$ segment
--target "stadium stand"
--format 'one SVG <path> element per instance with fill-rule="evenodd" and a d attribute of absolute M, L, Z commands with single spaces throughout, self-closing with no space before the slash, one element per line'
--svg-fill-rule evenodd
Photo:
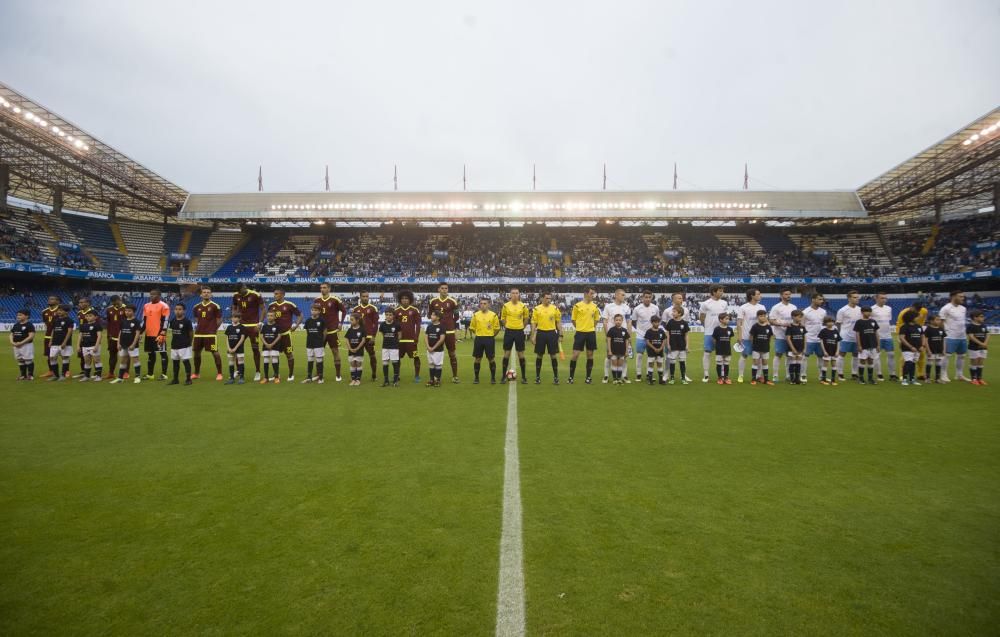
<path fill-rule="evenodd" d="M 975 217 L 948 221 L 936 226 L 932 223 L 888 226 L 883 229 L 900 271 L 907 273 L 928 273 L 957 272 L 985 268 L 995 267 L 1000 259 L 1000 252 L 995 249 L 979 252 L 972 250 L 975 244 L 1000 240 L 1000 223 L 995 215 L 980 215 Z"/>

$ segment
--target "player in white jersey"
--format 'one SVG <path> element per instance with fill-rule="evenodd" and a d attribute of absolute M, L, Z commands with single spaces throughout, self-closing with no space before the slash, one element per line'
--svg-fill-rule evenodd
<path fill-rule="evenodd" d="M 741 341 L 743 351 L 738 363 L 738 383 L 744 383 L 743 378 L 746 360 L 752 355 L 752 340 L 750 334 L 750 329 L 757 321 L 757 312 L 762 310 L 766 312 L 766 307 L 760 303 L 762 294 L 757 288 L 746 291 L 747 302 L 738 308 L 736 321 L 738 336 Z"/>
<path fill-rule="evenodd" d="M 605 304 L 602 313 L 602 318 L 605 334 L 610 328 L 615 326 L 614 317 L 619 314 L 624 318 L 623 324 L 626 326 L 630 325 L 630 319 L 631 309 L 625 302 L 625 291 L 620 288 L 615 290 L 613 302 Z M 611 359 L 611 353 L 608 351 L 605 358 L 603 383 L 607 383 L 609 378 Z M 630 382 L 626 374 L 623 378 L 626 383 Z"/>
<path fill-rule="evenodd" d="M 790 302 L 792 291 L 788 288 L 783 288 L 780 292 L 780 302 L 772 307 L 768 316 L 774 335 L 774 349 L 772 370 L 773 374 L 773 382 L 778 382 L 779 374 L 779 361 L 785 357 L 785 380 L 789 380 L 788 360 L 785 356 L 788 352 L 788 344 L 786 338 L 786 328 L 792 324 L 792 312 L 798 308 Z"/>
<path fill-rule="evenodd" d="M 652 302 L 653 292 L 647 290 L 642 293 L 641 302 L 632 309 L 631 322 L 635 338 L 635 348 L 636 382 L 641 382 L 643 373 L 648 367 L 648 354 L 646 350 L 645 335 L 652 325 L 651 320 L 653 316 L 659 316 L 659 307 Z"/>
<path fill-rule="evenodd" d="M 878 292 L 875 296 L 875 303 L 872 307 L 871 318 L 877 322 L 878 326 L 879 349 L 886 352 L 887 360 L 887 365 L 890 371 L 890 381 L 899 380 L 895 373 L 895 352 L 892 334 L 892 308 L 886 302 L 886 293 Z M 875 359 L 875 370 L 879 382 L 884 380 L 881 355 Z"/>
<path fill-rule="evenodd" d="M 945 339 L 945 363 L 941 381 L 948 382 L 947 370 L 949 357 L 954 353 L 956 362 L 955 367 L 956 379 L 963 381 L 971 380 L 964 375 L 964 362 L 968 349 L 968 342 L 966 334 L 966 310 L 964 293 L 960 291 L 952 291 L 949 296 L 951 300 L 940 309 L 938 316 L 944 321 Z"/>
<path fill-rule="evenodd" d="M 715 284 L 709 287 L 710 298 L 702 302 L 699 309 L 699 319 L 704 328 L 703 343 L 703 378 L 702 382 L 707 383 L 709 379 L 709 369 L 715 347 L 714 339 L 712 335 L 715 329 L 719 324 L 718 315 L 729 312 L 728 301 L 722 298 L 724 291 L 723 286 Z"/>
<path fill-rule="evenodd" d="M 678 320 L 691 321 L 691 316 L 689 311 L 685 304 L 685 295 L 681 292 L 674 292 L 671 296 L 671 305 L 664 309 L 661 315 L 661 325 L 665 327 L 668 321 L 674 319 L 674 310 L 680 310 L 680 316 Z M 682 380 L 690 383 L 691 379 L 686 374 L 682 374 Z"/>
<path fill-rule="evenodd" d="M 842 339 L 839 348 L 839 354 L 836 364 L 836 370 L 840 380 L 844 381 L 844 360 L 847 353 L 852 353 L 852 379 L 857 377 L 858 369 L 858 354 L 856 335 L 854 328 L 854 323 L 862 318 L 861 310 L 858 305 L 859 293 L 855 290 L 850 290 L 847 295 L 847 304 L 839 309 L 836 314 L 836 322 L 839 328 Z"/>
<path fill-rule="evenodd" d="M 805 360 L 801 380 L 802 384 L 807 382 L 808 360 L 809 356 L 815 355 L 818 363 L 818 369 L 822 372 L 824 355 L 819 333 L 823 329 L 827 311 L 822 306 L 826 300 L 821 293 L 814 293 L 811 297 L 810 305 L 803 310 L 803 324 L 806 329 L 806 339 Z"/>

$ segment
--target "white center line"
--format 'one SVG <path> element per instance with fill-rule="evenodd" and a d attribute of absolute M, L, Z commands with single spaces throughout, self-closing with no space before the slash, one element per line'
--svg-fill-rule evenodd
<path fill-rule="evenodd" d="M 505 457 L 502 526 L 500 550 L 496 626 L 496 637 L 521 637 L 525 635 L 525 596 L 523 566 L 522 521 L 522 508 L 520 491 L 516 381 L 509 384 L 505 444 Z"/>

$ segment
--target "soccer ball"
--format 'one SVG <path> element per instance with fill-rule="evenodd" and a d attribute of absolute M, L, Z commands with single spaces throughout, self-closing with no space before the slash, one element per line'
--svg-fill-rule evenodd
<path fill-rule="evenodd" d="M 516 380 L 517 376 L 515 370 L 511 369 L 506 372 L 506 376 L 508 380 Z"/>

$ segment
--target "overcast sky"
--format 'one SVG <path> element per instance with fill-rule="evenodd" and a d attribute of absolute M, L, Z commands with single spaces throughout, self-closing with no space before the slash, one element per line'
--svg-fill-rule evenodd
<path fill-rule="evenodd" d="M 108 2 L 1 0 L 0 79 L 181 186 L 195 192 L 255 191 L 258 164 L 263 164 L 266 191 L 322 190 L 324 166 L 328 164 L 334 190 L 391 190 L 393 163 L 399 164 L 401 190 L 460 190 L 463 162 L 468 165 L 471 190 L 530 188 L 532 163 L 537 163 L 539 189 L 600 189 L 602 163 L 608 163 L 609 189 L 670 189 L 674 161 L 678 162 L 681 189 L 735 189 L 741 187 L 744 161 L 750 161 L 751 187 L 793 189 L 854 188 L 1000 105 L 1000 4 L 995 0 L 801 2 L 464 1 L 266 2 Z"/>

